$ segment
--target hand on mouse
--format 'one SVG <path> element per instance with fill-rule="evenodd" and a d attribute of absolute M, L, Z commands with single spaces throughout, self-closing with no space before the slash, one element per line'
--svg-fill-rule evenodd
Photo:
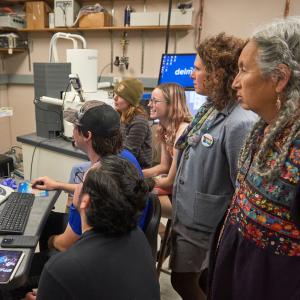
<path fill-rule="evenodd" d="M 42 190 L 52 190 L 59 189 L 59 183 L 56 181 L 48 177 L 44 176 L 45 177 L 40 177 L 33 180 L 32 179 L 31 185 L 32 183 L 32 188 L 34 188 Z"/>

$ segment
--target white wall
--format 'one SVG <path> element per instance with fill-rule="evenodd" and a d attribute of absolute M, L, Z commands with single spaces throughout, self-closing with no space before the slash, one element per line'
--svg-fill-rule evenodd
<path fill-rule="evenodd" d="M 263 0 L 205 0 L 202 38 L 224 31 L 228 34 L 232 34 L 246 39 L 258 24 L 268 22 L 275 18 L 283 16 L 285 1 Z M 35 131 L 33 99 L 33 86 L 10 85 L 8 89 L 1 87 L 0 92 L 0 104 L 6 103 L 14 107 L 15 113 L 9 120 L 0 120 L 0 153 L 10 145 L 16 145 L 16 135 L 28 133 Z M 159 69 L 161 55 L 165 48 L 164 31 L 145 31 L 145 58 L 144 73 L 141 75 L 141 32 L 128 32 L 129 43 L 128 54 L 130 61 L 130 66 L 128 71 L 121 74 L 115 66 L 112 74 L 108 66 L 104 71 L 102 76 L 120 76 L 157 77 Z M 87 39 L 88 47 L 98 49 L 100 58 L 98 67 L 99 73 L 104 66 L 110 62 L 110 36 L 108 32 L 83 32 L 83 36 Z M 51 37 L 51 33 L 29 33 L 28 37 L 30 42 L 30 54 L 32 62 L 47 62 L 49 42 Z M 4 72 L 10 74 L 30 74 L 28 55 L 24 53 L 4 58 L 4 71 L 0 65 L 0 74 Z M 177 33 L 177 52 L 194 52 L 194 31 Z M 140 0 L 122 1 L 115 0 L 115 17 L 116 25 L 123 25 L 123 11 L 126 4 L 130 4 L 138 11 L 142 11 L 144 2 Z M 168 0 L 147 0 L 147 9 L 154 11 L 167 11 Z M 113 32 L 114 56 L 121 55 L 121 48 L 119 43 L 122 32 Z M 300 15 L 300 1 L 291 1 L 290 15 Z M 69 43 L 59 42 L 59 56 L 63 62 L 65 58 L 65 50 Z M 174 31 L 170 38 L 169 52 L 174 52 Z M 112 1 L 101 1 L 100 3 L 109 9 Z M 200 0 L 194 0 L 196 10 L 199 6 Z"/>

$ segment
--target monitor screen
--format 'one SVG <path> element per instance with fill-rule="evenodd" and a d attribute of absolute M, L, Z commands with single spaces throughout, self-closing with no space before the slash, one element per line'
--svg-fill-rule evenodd
<path fill-rule="evenodd" d="M 194 68 L 194 63 L 196 54 L 163 54 L 162 56 L 158 84 L 165 83 L 177 83 L 181 85 L 186 89 L 194 89 L 193 81 L 190 77 Z"/>
<path fill-rule="evenodd" d="M 186 96 L 187 105 L 189 109 L 193 116 L 195 115 L 198 110 L 204 103 L 206 101 L 207 97 L 202 95 L 197 94 L 195 91 L 187 91 L 185 92 Z"/>

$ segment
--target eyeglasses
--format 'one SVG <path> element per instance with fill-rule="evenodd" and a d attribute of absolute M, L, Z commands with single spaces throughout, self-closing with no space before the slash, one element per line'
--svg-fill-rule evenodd
<path fill-rule="evenodd" d="M 149 101 L 149 105 L 151 103 L 155 105 L 160 102 L 168 103 L 167 102 L 166 100 L 161 100 L 154 98 L 150 98 Z"/>

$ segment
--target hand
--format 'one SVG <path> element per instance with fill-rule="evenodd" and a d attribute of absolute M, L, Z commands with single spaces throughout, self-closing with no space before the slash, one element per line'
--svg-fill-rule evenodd
<path fill-rule="evenodd" d="M 36 300 L 36 293 L 32 292 L 28 292 L 25 296 L 26 297 L 21 300 Z"/>
<path fill-rule="evenodd" d="M 59 183 L 56 181 L 48 177 L 44 176 L 45 177 L 40 177 L 33 180 L 32 181 L 31 183 L 33 188 L 35 188 L 43 190 L 52 190 L 59 189 Z"/>

